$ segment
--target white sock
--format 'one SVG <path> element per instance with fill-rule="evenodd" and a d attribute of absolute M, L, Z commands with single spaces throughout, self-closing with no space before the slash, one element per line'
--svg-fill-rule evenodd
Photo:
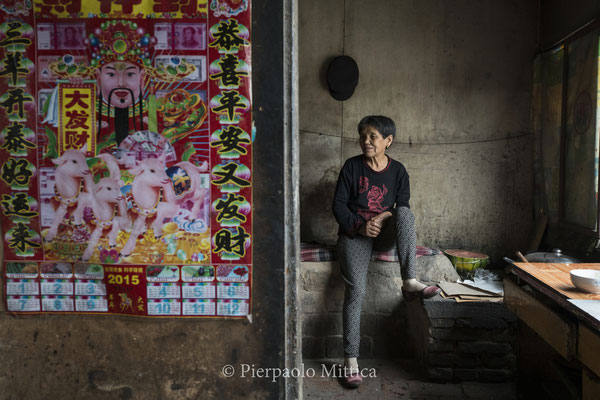
<path fill-rule="evenodd" d="M 357 373 L 358 371 L 358 367 L 357 358 L 355 357 L 351 358 L 345 358 L 344 361 L 344 367 L 348 368 L 349 371 L 347 372 L 352 373 Z"/>
<path fill-rule="evenodd" d="M 415 278 L 410 278 L 412 279 L 407 279 L 403 281 L 403 288 L 408 291 L 418 291 L 423 290 L 426 286 Z"/>

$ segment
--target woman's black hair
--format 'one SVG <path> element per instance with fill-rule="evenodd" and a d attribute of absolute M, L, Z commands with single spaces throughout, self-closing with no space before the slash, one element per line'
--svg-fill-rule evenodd
<path fill-rule="evenodd" d="M 358 133 L 360 134 L 363 129 L 367 126 L 370 126 L 374 128 L 380 133 L 383 138 L 387 138 L 390 134 L 395 139 L 396 131 L 396 127 L 394 121 L 388 117 L 375 115 L 377 116 L 366 116 L 362 118 L 358 125 Z"/>

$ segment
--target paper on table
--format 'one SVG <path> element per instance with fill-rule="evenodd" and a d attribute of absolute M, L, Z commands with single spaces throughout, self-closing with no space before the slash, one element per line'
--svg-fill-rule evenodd
<path fill-rule="evenodd" d="M 501 302 L 503 301 L 503 297 L 496 297 L 474 296 L 464 296 L 462 295 L 458 297 L 455 297 L 456 302 L 460 303 L 461 302 Z"/>
<path fill-rule="evenodd" d="M 600 300 L 586 300 L 572 299 L 568 299 L 568 301 L 594 318 L 600 321 Z"/>
<path fill-rule="evenodd" d="M 462 299 L 469 300 L 469 299 L 482 300 L 484 301 L 489 300 L 503 300 L 503 297 L 501 296 L 481 296 L 463 295 L 458 296 Z"/>
<path fill-rule="evenodd" d="M 481 290 L 477 288 L 473 288 L 463 284 L 457 283 L 446 282 L 442 282 L 437 285 L 443 290 L 446 295 L 451 296 L 467 295 L 484 297 L 493 296 L 498 296 L 497 294 Z"/>
<path fill-rule="evenodd" d="M 490 281 L 478 280 L 474 280 L 476 281 L 468 280 L 462 282 L 466 285 L 483 290 L 498 295 L 503 296 L 503 281 Z"/>

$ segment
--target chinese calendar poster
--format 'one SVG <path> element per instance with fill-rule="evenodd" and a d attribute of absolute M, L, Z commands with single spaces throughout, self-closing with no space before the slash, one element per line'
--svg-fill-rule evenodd
<path fill-rule="evenodd" d="M 93 313 L 161 317 L 250 317 L 252 272 L 252 156 L 250 0 L 10 0 L 0 3 L 0 186 L 4 264 L 2 274 L 7 311 L 11 313 Z"/>

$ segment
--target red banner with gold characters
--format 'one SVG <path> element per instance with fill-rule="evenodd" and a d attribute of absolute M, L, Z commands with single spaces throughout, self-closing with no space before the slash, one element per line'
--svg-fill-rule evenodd
<path fill-rule="evenodd" d="M 8 313 L 65 313 L 114 314 L 153 317 L 218 317 L 251 318 L 252 256 L 252 153 L 250 0 L 6 0 L 0 6 L 0 188 L 2 220 L 4 301 Z"/>

